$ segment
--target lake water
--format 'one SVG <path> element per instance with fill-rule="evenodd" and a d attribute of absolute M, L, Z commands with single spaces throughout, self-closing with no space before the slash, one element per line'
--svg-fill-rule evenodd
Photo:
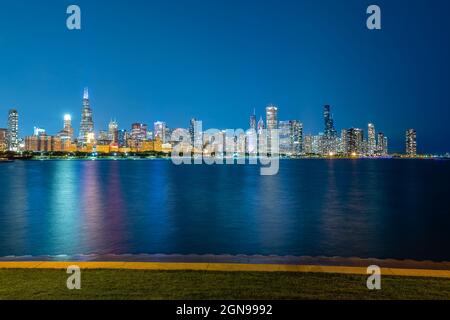
<path fill-rule="evenodd" d="M 260 176 L 260 166 L 220 166 L 194 165 L 175 166 L 169 160 L 123 161 L 29 161 L 0 164 L 0 256 L 44 255 L 169 253 L 184 254 L 239 254 L 333 256 L 413 259 L 450 260 L 450 162 L 433 160 L 310 160 L 281 160 L 279 174 L 275 176 Z"/>

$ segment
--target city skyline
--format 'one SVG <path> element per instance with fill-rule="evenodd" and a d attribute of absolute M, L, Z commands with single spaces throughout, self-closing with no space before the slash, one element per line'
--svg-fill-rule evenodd
<path fill-rule="evenodd" d="M 104 153 L 112 152 L 145 151 L 160 151 L 169 152 L 180 141 L 171 139 L 174 131 L 183 130 L 190 135 L 190 144 L 196 151 L 203 150 L 208 152 L 208 148 L 213 147 L 215 143 L 211 144 L 210 137 L 204 137 L 204 131 L 212 128 L 204 129 L 202 121 L 195 118 L 190 119 L 189 126 L 181 128 L 170 128 L 165 121 L 153 121 L 153 131 L 148 129 L 148 125 L 142 122 L 133 123 L 130 130 L 120 128 L 116 119 L 110 120 L 106 130 L 101 128 L 95 131 L 93 111 L 90 105 L 89 88 L 85 87 L 83 93 L 81 119 L 77 139 L 73 128 L 71 114 L 65 114 L 63 118 L 63 128 L 56 135 L 48 134 L 45 128 L 33 126 L 33 135 L 22 139 L 19 134 L 19 112 L 15 109 L 10 109 L 8 116 L 8 129 L 2 129 L 4 133 L 2 143 L 10 151 L 61 151 L 65 152 L 84 151 L 90 152 L 97 151 Z M 388 156 L 389 137 L 380 131 L 376 131 L 375 125 L 369 122 L 367 128 L 367 137 L 364 133 L 364 128 L 343 128 L 339 137 L 337 133 L 331 106 L 324 104 L 323 109 L 324 130 L 315 135 L 309 134 L 304 134 L 302 120 L 280 120 L 278 114 L 279 108 L 273 104 L 268 104 L 265 109 L 265 123 L 262 116 L 256 125 L 256 107 L 249 118 L 249 128 L 245 130 L 244 140 L 239 142 L 241 138 L 237 136 L 236 151 L 251 154 L 259 152 L 260 140 L 264 139 L 268 154 L 272 154 L 272 131 L 278 129 L 279 154 L 296 156 L 309 155 L 334 156 L 338 155 L 357 156 Z M 417 134 L 415 129 L 406 129 L 405 154 L 414 157 L 419 154 L 417 147 Z M 217 130 L 236 130 L 240 128 L 223 128 Z M 262 136 L 262 129 L 267 129 L 267 133 Z M 19 147 L 20 141 L 25 143 Z"/>
<path fill-rule="evenodd" d="M 58 132 L 62 115 L 70 112 L 77 127 L 80 121 L 79 98 L 85 85 L 93 89 L 89 96 L 96 113 L 95 122 L 106 128 L 111 117 L 119 119 L 123 126 L 139 121 L 151 122 L 162 118 L 173 127 L 185 127 L 186 119 L 197 117 L 210 127 L 219 128 L 232 127 L 247 128 L 248 116 L 235 117 L 258 108 L 257 120 L 267 104 L 274 103 L 280 107 L 280 119 L 302 119 L 305 134 L 323 131 L 323 119 L 317 115 L 322 105 L 329 104 L 334 107 L 334 120 L 339 128 L 366 128 L 369 121 L 383 128 L 383 133 L 390 138 L 390 149 L 397 152 L 404 149 L 404 129 L 415 128 L 419 134 L 421 151 L 427 153 L 445 153 L 450 149 L 446 119 L 450 118 L 449 95 L 446 86 L 450 77 L 449 45 L 446 40 L 445 13 L 450 7 L 448 1 L 438 1 L 432 7 L 420 1 L 378 1 L 383 13 L 383 30 L 371 31 L 365 27 L 367 6 L 359 1 L 308 1 L 284 2 L 248 0 L 244 2 L 196 1 L 194 6 L 175 0 L 171 3 L 132 1 L 125 8 L 117 3 L 110 4 L 107 16 L 101 3 L 79 0 L 83 18 L 82 31 L 68 31 L 65 25 L 67 5 L 48 1 L 38 2 L 20 1 L 7 2 L 0 15 L 0 21 L 9 22 L 0 29 L 0 39 L 4 44 L 0 61 L 0 115 L 13 107 L 21 111 L 22 136 L 32 134 L 33 126 L 45 126 L 48 132 Z M 36 21 L 36 12 L 40 12 L 35 32 L 31 33 L 26 21 Z M 6 120 L 0 116 L 0 128 L 6 126 Z M 420 18 L 421 24 L 412 23 Z"/>

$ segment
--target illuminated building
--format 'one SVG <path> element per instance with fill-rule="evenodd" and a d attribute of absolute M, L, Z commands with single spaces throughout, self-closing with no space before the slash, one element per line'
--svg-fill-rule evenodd
<path fill-rule="evenodd" d="M 95 139 L 94 129 L 93 114 L 90 105 L 88 88 L 84 88 L 83 105 L 81 119 L 78 141 L 80 145 L 84 145 L 89 143 L 93 143 Z"/>
<path fill-rule="evenodd" d="M 118 125 L 116 121 L 111 120 L 108 126 L 108 140 L 113 144 L 118 144 Z"/>
<path fill-rule="evenodd" d="M 255 110 L 254 109 L 254 113 L 250 116 L 249 126 L 250 124 L 249 128 L 255 130 L 256 132 L 257 127 Z"/>
<path fill-rule="evenodd" d="M 273 132 L 278 129 L 278 109 L 275 105 L 270 105 L 266 107 L 266 114 L 267 136 L 267 153 L 270 154 L 275 151 L 275 146 L 273 145 L 272 136 Z"/>
<path fill-rule="evenodd" d="M 147 132 L 147 125 L 142 123 L 134 123 L 132 125 L 130 137 L 130 142 L 129 147 L 138 149 L 142 147 L 142 142 L 146 140 Z"/>
<path fill-rule="evenodd" d="M 323 113 L 324 119 L 324 125 L 325 129 L 323 137 L 321 144 L 321 153 L 324 155 L 335 154 L 337 151 L 337 140 L 336 142 L 337 135 L 336 131 L 334 127 L 334 122 L 333 117 L 331 113 L 331 109 L 330 105 L 325 105 Z"/>
<path fill-rule="evenodd" d="M 0 152 L 2 151 L 6 151 L 7 149 L 7 134 L 8 130 L 3 128 L 0 128 Z"/>
<path fill-rule="evenodd" d="M 64 114 L 64 125 L 63 129 L 59 132 L 57 136 L 61 138 L 61 140 L 66 141 L 64 140 L 72 141 L 74 137 L 74 130 L 71 123 L 71 116 L 70 114 L 66 114 L 65 116 Z"/>
<path fill-rule="evenodd" d="M 154 123 L 154 139 L 159 138 L 164 144 L 166 141 L 166 132 L 167 126 L 166 128 L 166 123 L 161 121 L 158 121 Z"/>
<path fill-rule="evenodd" d="M 303 125 L 297 120 L 291 120 L 287 121 L 280 121 L 278 126 L 279 130 L 279 143 L 280 153 L 286 155 L 298 155 L 302 153 L 303 145 Z"/>
<path fill-rule="evenodd" d="M 120 129 L 122 130 L 118 130 L 118 135 L 117 133 L 118 139 L 118 146 L 119 148 L 123 148 L 127 147 L 128 134 L 126 130 Z"/>
<path fill-rule="evenodd" d="M 375 132 L 375 128 L 373 124 L 369 122 L 368 127 L 368 143 L 367 150 L 368 155 L 373 156 L 376 154 L 377 149 Z"/>
<path fill-rule="evenodd" d="M 17 152 L 19 148 L 19 131 L 18 118 L 19 118 L 17 110 L 13 109 L 11 109 L 10 111 L 9 109 L 8 122 L 7 143 L 9 152 L 10 151 Z"/>
<path fill-rule="evenodd" d="M 194 149 L 194 152 L 199 153 L 203 152 L 203 134 L 202 121 L 201 121 L 194 118 L 190 120 L 189 133 L 191 141 L 191 144 Z"/>
<path fill-rule="evenodd" d="M 379 132 L 377 136 L 378 138 L 377 150 L 377 154 L 381 156 L 385 156 L 388 155 L 388 147 L 387 143 L 388 143 L 387 137 L 384 136 L 384 133 L 380 132 Z"/>
<path fill-rule="evenodd" d="M 346 137 L 346 154 L 352 156 L 358 156 L 363 154 L 364 152 L 363 135 L 363 130 L 358 128 L 351 128 L 347 130 Z"/>
<path fill-rule="evenodd" d="M 57 152 L 64 151 L 62 146 L 63 146 L 61 138 L 52 136 L 48 136 L 44 134 L 29 136 L 25 138 L 25 150 L 35 152 Z"/>
<path fill-rule="evenodd" d="M 306 155 L 310 155 L 313 154 L 313 139 L 312 135 L 309 134 L 304 137 L 304 152 Z"/>
<path fill-rule="evenodd" d="M 413 157 L 417 155 L 417 138 L 416 131 L 413 129 L 408 129 L 406 132 L 406 154 L 411 157 Z"/>

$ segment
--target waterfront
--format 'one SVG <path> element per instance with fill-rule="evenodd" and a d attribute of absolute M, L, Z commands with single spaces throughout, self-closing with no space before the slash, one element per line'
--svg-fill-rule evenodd
<path fill-rule="evenodd" d="M 19 161 L 0 165 L 0 180 L 2 184 L 2 195 L 0 199 L 0 256 L 150 253 L 183 254 L 227 254 L 294 255 L 390 258 L 424 260 L 450 260 L 450 252 L 445 249 L 450 240 L 449 195 L 450 161 L 380 159 L 338 160 L 281 160 L 279 175 L 273 176 L 259 176 L 259 166 L 220 165 L 210 166 L 205 165 L 177 166 L 166 160 L 131 161 Z"/>

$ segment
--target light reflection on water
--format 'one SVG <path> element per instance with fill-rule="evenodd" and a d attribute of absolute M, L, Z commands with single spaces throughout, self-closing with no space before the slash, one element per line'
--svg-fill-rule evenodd
<path fill-rule="evenodd" d="M 0 180 L 2 187 L 0 202 L 0 256 L 123 253 L 239 254 L 341 256 L 450 260 L 450 253 L 446 248 L 450 240 L 449 190 L 450 162 L 441 161 L 387 160 L 301 160 L 282 161 L 279 174 L 275 176 L 259 176 L 259 166 L 175 166 L 169 161 L 63 161 L 17 162 L 0 165 Z"/>

